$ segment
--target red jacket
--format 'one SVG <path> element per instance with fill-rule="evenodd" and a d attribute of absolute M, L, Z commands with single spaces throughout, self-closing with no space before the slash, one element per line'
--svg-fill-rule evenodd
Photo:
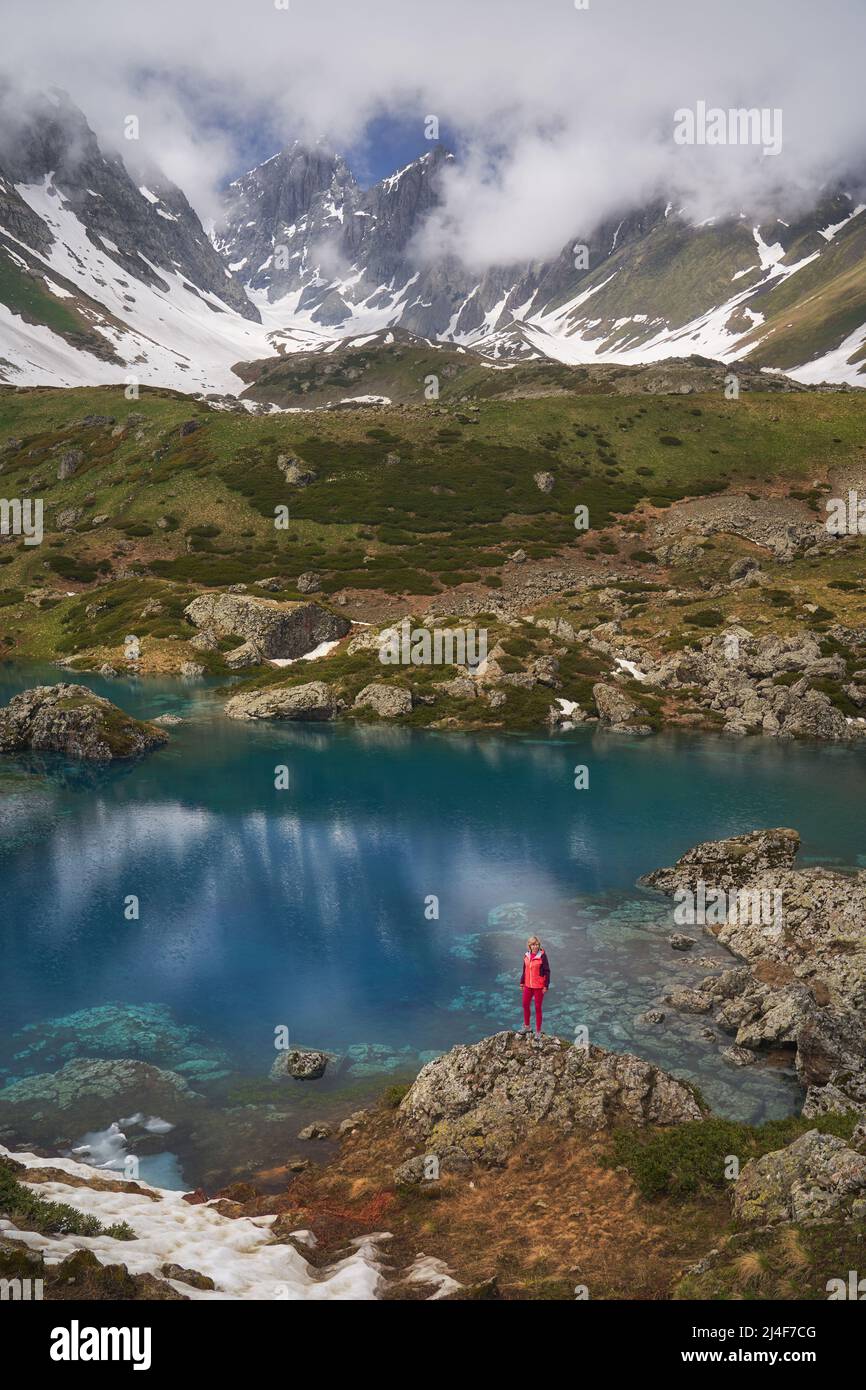
<path fill-rule="evenodd" d="M 533 955 L 529 951 L 525 952 L 520 984 L 530 988 L 549 988 L 550 982 L 550 967 L 544 949 Z"/>

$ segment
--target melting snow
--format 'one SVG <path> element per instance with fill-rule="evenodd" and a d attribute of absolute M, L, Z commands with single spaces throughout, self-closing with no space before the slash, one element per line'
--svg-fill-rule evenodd
<path fill-rule="evenodd" d="M 269 1243 L 274 1216 L 232 1218 L 223 1216 L 209 1204 L 187 1204 L 180 1192 L 157 1188 L 142 1182 L 139 1186 L 158 1195 L 158 1200 L 143 1194 L 95 1190 L 58 1181 L 33 1185 L 40 1197 L 66 1203 L 108 1225 L 125 1220 L 136 1233 L 136 1240 L 119 1241 L 107 1236 L 49 1236 L 18 1230 L 6 1219 L 0 1219 L 0 1231 L 31 1249 L 42 1250 L 47 1264 L 54 1265 L 81 1248 L 91 1250 L 102 1263 L 124 1263 L 132 1274 L 150 1273 L 159 1277 L 162 1264 L 175 1263 L 211 1277 L 216 1290 L 201 1290 L 173 1279 L 169 1283 L 192 1300 L 369 1300 L 376 1297 L 383 1281 L 378 1245 L 391 1238 L 384 1232 L 351 1241 L 351 1253 L 326 1269 L 314 1269 L 291 1244 Z M 15 1153 L 11 1156 L 28 1167 L 51 1167 L 89 1180 L 94 1170 L 69 1159 L 43 1159 L 31 1153 Z"/>

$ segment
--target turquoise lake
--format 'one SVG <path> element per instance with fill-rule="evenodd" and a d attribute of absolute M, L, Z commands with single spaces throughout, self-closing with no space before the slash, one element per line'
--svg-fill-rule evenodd
<path fill-rule="evenodd" d="M 674 985 L 694 983 L 730 958 L 707 936 L 688 954 L 671 951 L 672 904 L 633 885 L 640 874 L 672 861 L 696 842 L 766 826 L 793 825 L 803 836 L 802 860 L 862 865 L 866 756 L 848 749 L 693 736 L 617 737 L 587 731 L 525 739 L 412 732 L 386 726 L 250 725 L 223 718 L 222 700 L 208 684 L 75 677 L 138 716 L 181 715 L 168 747 L 139 764 L 102 770 L 49 757 L 0 764 L 0 879 L 2 883 L 0 1083 L 41 1068 L 26 1042 L 73 1013 L 106 1004 L 161 1007 L 212 1050 L 201 1066 L 265 1080 L 274 1057 L 274 1029 L 285 1026 L 293 1042 L 350 1053 L 357 1074 L 374 1078 L 415 1071 L 431 1054 L 520 1022 L 518 981 L 526 934 L 535 930 L 548 949 L 553 975 L 545 1016 L 546 1031 L 570 1036 L 584 1024 L 593 1043 L 645 1056 L 698 1082 L 711 1104 L 726 1115 L 758 1120 L 793 1111 L 801 1095 L 791 1075 L 777 1068 L 735 1070 L 719 1054 L 730 1038 L 701 1036 L 707 1020 L 672 1014 L 655 1029 L 634 1019 Z M 65 677 L 56 668 L 30 669 L 0 668 L 0 697 Z M 131 1056 L 130 1039 L 119 1036 L 104 1051 Z M 574 768 L 589 767 L 589 790 L 575 790 Z M 90 1055 L 85 1036 L 62 1054 Z M 274 787 L 279 767 L 288 769 L 288 789 Z M 140 905 L 137 921 L 124 914 L 133 895 Z M 438 920 L 424 914 L 430 897 L 438 898 Z"/>

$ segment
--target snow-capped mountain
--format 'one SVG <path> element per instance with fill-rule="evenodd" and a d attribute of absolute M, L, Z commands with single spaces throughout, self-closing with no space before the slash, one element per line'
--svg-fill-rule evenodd
<path fill-rule="evenodd" d="M 695 226 L 669 203 L 629 211 L 590 232 L 579 232 L 553 261 L 470 272 L 455 258 L 430 259 L 419 252 L 416 234 L 441 197 L 441 180 L 453 156 L 439 146 L 369 190 L 361 190 L 342 159 L 319 148 L 309 152 L 295 145 L 232 184 L 216 243 L 255 300 L 268 314 L 281 307 L 298 344 L 321 345 L 399 327 L 428 341 L 462 345 L 496 361 L 545 356 L 570 364 L 610 361 L 629 364 L 694 353 L 734 361 L 740 356 L 814 380 L 846 380 L 864 385 L 857 354 L 866 342 L 866 209 L 849 193 L 837 192 L 797 223 L 754 224 L 744 216 Z"/>
<path fill-rule="evenodd" d="M 598 229 L 580 230 L 553 261 L 469 271 L 459 260 L 422 251 L 420 234 L 441 196 L 453 155 L 439 145 L 371 188 L 361 188 L 342 157 L 322 144 L 290 146 L 234 182 L 227 191 L 224 216 L 209 239 L 182 191 L 161 176 L 101 150 L 84 117 L 62 93 L 30 102 L 26 117 L 0 123 L 0 383 L 70 385 L 134 380 L 206 393 L 241 393 L 255 363 L 298 352 L 331 351 L 398 330 L 432 345 L 451 345 L 497 364 L 536 358 L 576 364 L 608 361 L 632 364 L 694 354 L 783 370 L 805 381 L 866 381 L 866 210 L 850 192 L 835 192 L 799 221 L 755 224 L 744 216 L 695 226 L 671 203 L 627 210 Z"/>
<path fill-rule="evenodd" d="M 181 190 L 154 171 L 133 179 L 119 155 L 104 155 L 81 112 L 60 92 L 30 102 L 26 117 L 14 122 L 7 110 L 0 126 L 0 380 L 16 384 L 97 384 L 134 378 L 142 383 L 170 385 L 187 390 L 224 390 L 231 363 L 251 353 L 271 350 L 257 310 L 219 256 Z"/>

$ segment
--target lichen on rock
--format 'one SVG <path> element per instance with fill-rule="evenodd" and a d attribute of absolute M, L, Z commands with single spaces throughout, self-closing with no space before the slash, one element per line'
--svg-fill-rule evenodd
<path fill-rule="evenodd" d="M 560 1134 L 576 1130 L 599 1131 L 621 1123 L 667 1125 L 700 1119 L 706 1111 L 693 1087 L 648 1062 L 628 1054 L 613 1054 L 595 1046 L 576 1047 L 553 1036 L 536 1043 L 504 1031 L 474 1044 L 458 1046 L 425 1066 L 399 1107 L 400 1124 L 413 1139 L 425 1142 L 431 1152 L 456 1150 L 485 1163 L 502 1164 L 516 1145 L 539 1123 Z"/>
<path fill-rule="evenodd" d="M 0 753 L 15 753 L 27 751 L 56 752 L 71 758 L 101 762 L 138 757 L 166 743 L 168 738 L 164 731 L 153 724 L 136 720 L 85 686 L 61 683 L 53 686 L 39 686 L 16 695 L 0 711 Z"/>

